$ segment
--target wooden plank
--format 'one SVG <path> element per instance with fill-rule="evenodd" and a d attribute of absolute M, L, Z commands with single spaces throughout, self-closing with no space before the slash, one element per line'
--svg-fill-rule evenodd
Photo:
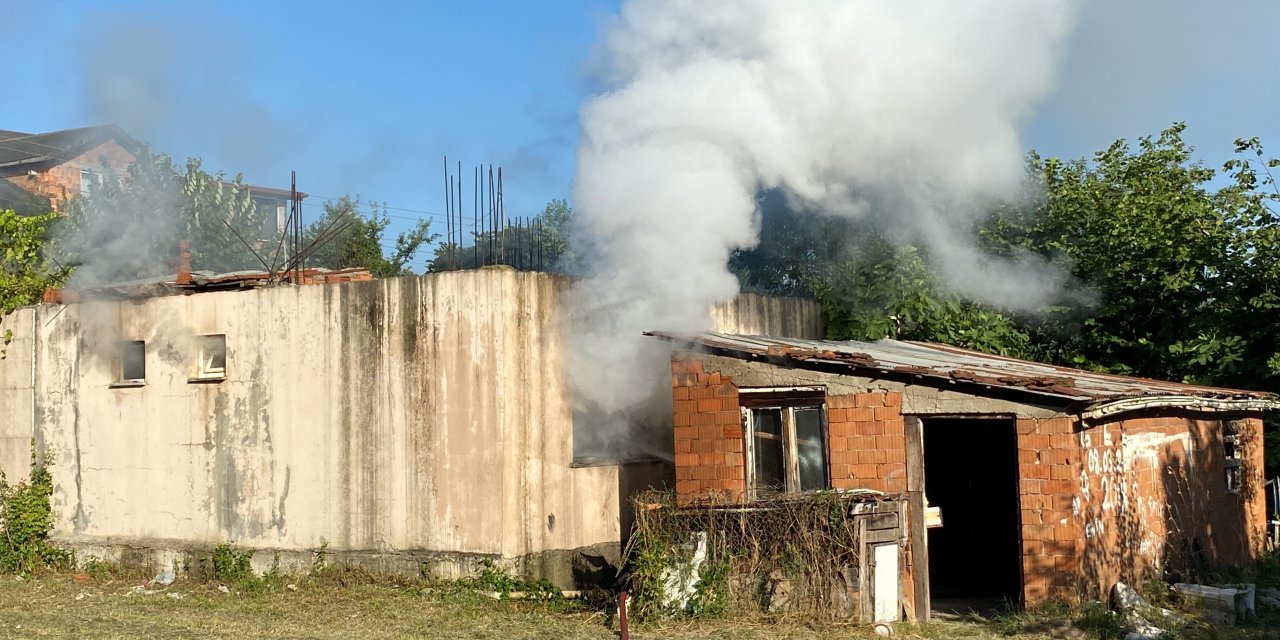
<path fill-rule="evenodd" d="M 899 529 L 880 529 L 872 530 L 868 529 L 865 534 L 866 544 L 873 544 L 898 543 L 901 537 Z"/>
<path fill-rule="evenodd" d="M 858 621 L 864 623 L 868 622 L 868 605 L 872 588 L 867 553 L 865 519 L 860 518 L 857 522 L 857 528 L 856 533 L 858 541 L 858 577 L 859 581 L 858 602 Z"/>
<path fill-rule="evenodd" d="M 873 515 L 867 518 L 867 526 L 869 530 L 890 529 L 898 530 L 900 521 L 898 513 L 885 513 Z"/>
<path fill-rule="evenodd" d="M 908 506 L 907 522 L 911 553 L 915 612 L 915 619 L 921 624 L 928 624 L 930 617 L 931 604 L 930 600 L 927 537 L 924 515 L 925 475 L 923 444 L 923 425 L 920 417 L 908 415 L 904 417 L 905 426 L 906 473 Z"/>

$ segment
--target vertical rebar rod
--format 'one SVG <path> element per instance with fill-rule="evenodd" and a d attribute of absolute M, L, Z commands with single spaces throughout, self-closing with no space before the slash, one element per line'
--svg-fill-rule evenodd
<path fill-rule="evenodd" d="M 478 228 L 479 230 L 480 194 L 479 168 L 478 165 L 473 173 L 473 225 L 472 229 L 473 235 L 473 262 L 472 267 L 475 268 L 479 266 L 479 256 L 478 251 L 479 239 Z"/>
<path fill-rule="evenodd" d="M 443 158 L 444 177 L 446 214 L 446 250 L 445 259 L 447 268 L 452 268 L 452 246 L 453 240 L 451 199 L 452 187 L 451 188 L 452 181 L 449 175 L 447 158 L 447 154 Z"/>
<path fill-rule="evenodd" d="M 456 240 L 454 256 L 455 260 L 454 269 L 461 269 L 462 255 L 463 250 L 462 245 L 462 234 L 464 214 L 463 205 L 463 195 L 461 167 L 461 162 L 457 160 L 457 176 L 456 183 L 457 187 L 456 208 L 457 219 L 454 225 Z"/>

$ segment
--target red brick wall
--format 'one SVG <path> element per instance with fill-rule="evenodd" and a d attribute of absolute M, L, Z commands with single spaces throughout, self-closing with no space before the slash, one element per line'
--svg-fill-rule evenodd
<path fill-rule="evenodd" d="M 135 157 L 114 141 L 109 141 L 64 162 L 49 167 L 38 172 L 36 176 L 29 176 L 24 170 L 6 178 L 14 184 L 28 191 L 48 196 L 55 210 L 59 208 L 72 198 L 80 194 L 81 187 L 80 172 L 82 168 L 102 172 L 104 159 L 107 166 L 122 176 L 130 165 L 135 161 Z"/>
<path fill-rule="evenodd" d="M 1163 569 L 1177 569 L 1190 563 L 1237 564 L 1260 551 L 1264 532 L 1264 507 L 1260 491 L 1226 494 L 1223 464 L 1223 421 L 1214 415 L 1167 411 L 1163 414 L 1135 415 L 1083 428 L 1071 419 L 1018 420 L 1018 448 L 1023 542 L 1024 594 L 1028 605 L 1050 598 L 1075 599 L 1081 597 L 1103 599 L 1116 581 L 1136 583 Z M 1246 484 L 1262 482 L 1261 420 L 1245 419 L 1241 433 Z"/>
<path fill-rule="evenodd" d="M 1184 412 L 1134 414 L 1097 425 L 1078 434 L 1080 454 L 1077 500 L 1072 511 L 1081 528 L 1083 547 L 1081 571 L 1098 595 L 1118 580 L 1136 582 L 1163 569 L 1177 571 L 1208 565 L 1232 565 L 1246 562 L 1261 551 L 1265 529 L 1265 508 L 1260 488 L 1262 477 L 1261 419 L 1241 420 L 1242 472 L 1246 487 L 1238 494 L 1226 493 L 1223 450 L 1225 420 L 1215 415 Z"/>
<path fill-rule="evenodd" d="M 1024 585 L 1024 598 L 1029 605 L 1053 597 L 1073 600 L 1078 592 L 1081 549 L 1080 524 L 1073 519 L 1072 506 L 1078 480 L 1078 455 L 1072 418 L 1018 419 L 1017 424 L 1017 446 L 1021 518 Z"/>
<path fill-rule="evenodd" d="M 901 394 L 897 392 L 869 392 L 827 396 L 829 447 L 829 463 L 832 487 L 844 489 L 862 488 L 891 492 L 906 491 L 906 481 L 904 421 L 901 411 Z"/>
<path fill-rule="evenodd" d="M 677 358 L 672 360 L 672 384 L 674 401 L 676 492 L 681 503 L 710 498 L 741 500 L 746 495 L 745 474 L 744 434 L 737 387 L 730 377 L 706 371 L 702 360 Z M 900 392 L 877 392 L 828 396 L 828 459 L 831 487 L 845 489 L 862 488 L 893 492 L 906 491 L 905 441 Z"/>
<path fill-rule="evenodd" d="M 702 361 L 672 359 L 672 380 L 674 407 L 674 435 L 677 500 L 682 503 L 703 499 L 741 500 L 745 494 L 745 480 L 744 435 L 737 388 L 729 377 L 705 371 Z"/>

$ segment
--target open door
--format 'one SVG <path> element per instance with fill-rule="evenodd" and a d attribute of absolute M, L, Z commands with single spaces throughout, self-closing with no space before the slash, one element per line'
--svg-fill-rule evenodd
<path fill-rule="evenodd" d="M 940 510 L 941 526 L 927 529 L 929 588 L 934 611 L 955 613 L 988 612 L 1006 603 L 1020 603 L 1022 591 L 1022 579 L 1016 424 L 1013 419 L 925 418 L 923 424 L 925 496 L 930 504 Z"/>

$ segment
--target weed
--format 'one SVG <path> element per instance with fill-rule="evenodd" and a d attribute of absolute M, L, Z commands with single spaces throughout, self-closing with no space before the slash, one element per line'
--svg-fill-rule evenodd
<path fill-rule="evenodd" d="M 322 540 L 321 546 L 316 551 L 315 549 L 311 570 L 314 573 L 319 572 L 325 568 L 327 559 L 327 550 L 328 544 L 327 540 Z"/>
<path fill-rule="evenodd" d="M 1006 602 L 1003 606 L 992 614 L 991 620 L 997 632 L 1003 636 L 1015 636 L 1022 632 L 1027 625 L 1031 617 L 1031 613 L 1014 604 Z"/>
<path fill-rule="evenodd" d="M 1080 610 L 1075 622 L 1076 626 L 1098 640 L 1117 640 L 1124 637 L 1125 633 L 1120 616 L 1101 603 L 1094 602 L 1087 605 Z"/>
<path fill-rule="evenodd" d="M 214 579 L 232 582 L 238 582 L 254 577 L 251 564 L 253 553 L 252 549 L 237 552 L 230 544 L 225 542 L 220 544 L 214 549 L 211 559 L 212 574 Z"/>
<path fill-rule="evenodd" d="M 44 568 L 67 568 L 74 565 L 74 555 L 55 547 L 48 541 L 54 520 L 50 501 L 53 491 L 53 480 L 48 466 L 53 462 L 50 455 L 38 455 L 33 441 L 31 452 L 30 478 L 26 482 L 10 485 L 0 471 L 0 534 L 0 571 L 15 573 L 27 573 Z"/>
<path fill-rule="evenodd" d="M 81 570 L 86 574 L 92 577 L 97 578 L 105 577 L 109 575 L 113 572 L 113 568 L 108 564 L 96 557 L 90 556 L 82 565 Z"/>

